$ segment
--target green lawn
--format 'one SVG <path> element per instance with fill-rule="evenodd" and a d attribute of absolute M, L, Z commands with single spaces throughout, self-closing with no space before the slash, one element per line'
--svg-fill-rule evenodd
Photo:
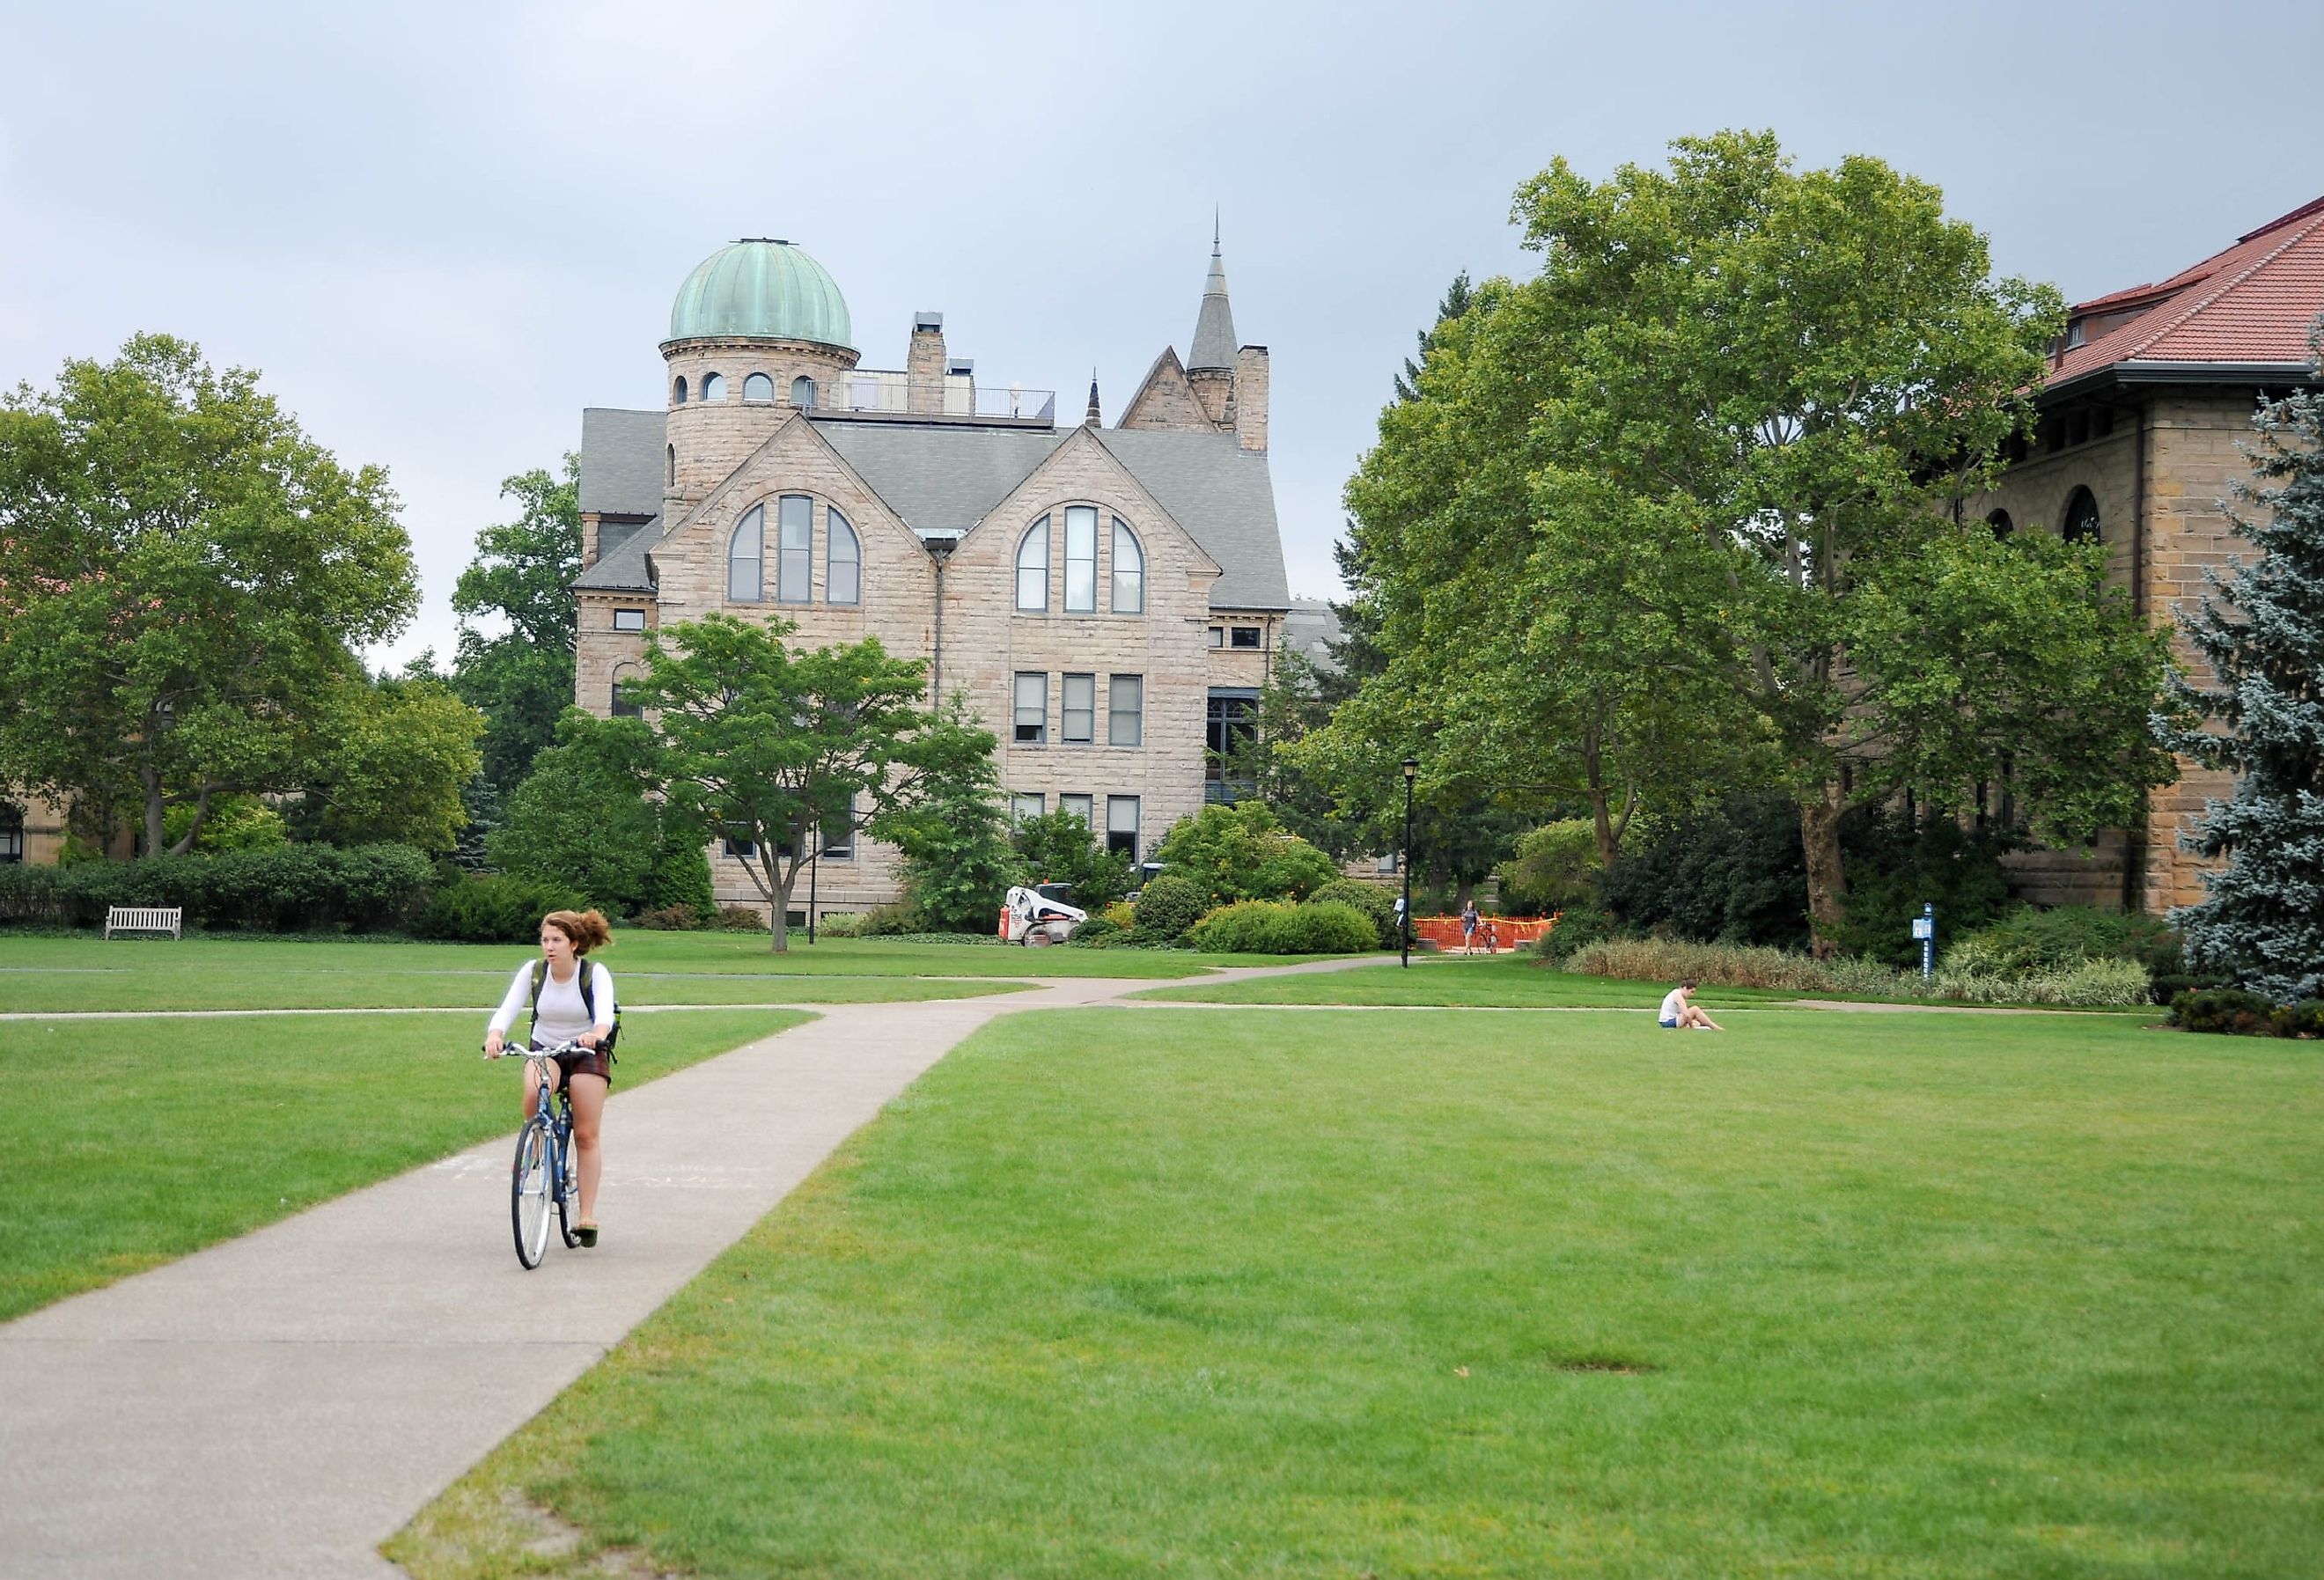
<path fill-rule="evenodd" d="M 0 933 L 0 1011 L 312 1007 L 487 1007 L 496 1003 L 512 970 L 530 953 L 522 945 L 466 946 L 391 940 L 208 935 L 179 940 Z M 1160 978 L 1198 975 L 1213 965 L 1268 964 L 1265 959 L 1139 950 L 1044 949 L 833 939 L 774 956 L 757 935 L 659 933 L 623 929 L 603 957 L 628 1003 L 859 1002 L 954 997 L 1016 990 L 1013 982 L 942 981 L 947 977 L 1002 979 L 1025 976 Z"/>
<path fill-rule="evenodd" d="M 1240 1004 L 1348 1005 L 1526 1008 L 1624 1008 L 1654 1012 L 1673 984 L 1629 982 L 1551 970 L 1532 956 L 1515 955 L 1492 957 L 1416 958 L 1409 969 L 1392 963 L 1322 974 L 1182 985 L 1147 990 L 1134 995 L 1142 999 Z M 1692 998 L 1715 1014 L 1720 1009 L 1791 1004 L 1813 994 L 1715 986 L 1704 986 Z M 2145 1007 L 2126 1011 L 2078 1011 L 2159 1019 L 2161 1009 Z"/>
<path fill-rule="evenodd" d="M 329 1044 L 345 1042 L 348 1022 L 309 1019 L 0 1022 L 0 1320 L 173 1259 L 514 1128 L 516 1082 L 508 1070 L 481 1064 L 479 1021 L 466 1013 L 387 1017 L 364 1023 L 362 1050 L 330 1058 Z M 619 1084 L 624 1088 L 808 1019 L 792 1012 L 704 1011 L 650 1017 L 650 1034 L 633 1024 L 622 1038 Z"/>
<path fill-rule="evenodd" d="M 1077 1011 L 1010 1016 L 951 1055 L 731 1252 L 388 1547 L 424 1579 L 573 1571 L 524 1552 L 527 1497 L 603 1543 L 644 1546 L 655 1564 L 707 1576 L 1440 1575 L 2274 1577 L 2316 1574 L 2324 1542 L 2324 1061 L 2311 1045 L 2172 1035 L 2114 1017 L 1761 1012 L 1726 1036 L 1671 1037 L 1636 1017 Z"/>

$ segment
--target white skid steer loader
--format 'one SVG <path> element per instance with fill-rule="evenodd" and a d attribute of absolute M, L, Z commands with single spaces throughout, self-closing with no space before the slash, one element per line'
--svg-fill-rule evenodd
<path fill-rule="evenodd" d="M 1038 947 L 1062 942 L 1088 917 L 1086 912 L 1065 902 L 1065 895 L 1070 892 L 1070 885 L 1061 883 L 1011 887 L 1000 918 L 1000 936 L 1004 942 Z"/>

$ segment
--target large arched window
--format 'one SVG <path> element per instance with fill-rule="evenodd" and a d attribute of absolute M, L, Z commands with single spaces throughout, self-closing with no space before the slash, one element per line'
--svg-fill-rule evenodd
<path fill-rule="evenodd" d="M 687 380 L 681 374 L 674 382 L 672 394 L 672 405 L 681 405 L 687 403 L 688 393 Z"/>
<path fill-rule="evenodd" d="M 784 495 L 779 501 L 779 540 L 778 602 L 802 604 L 811 602 L 812 535 L 813 503 L 807 495 Z"/>
<path fill-rule="evenodd" d="M 1047 602 L 1051 517 L 1045 515 L 1035 522 L 1022 539 L 1017 556 L 1017 608 L 1021 611 L 1047 611 Z"/>
<path fill-rule="evenodd" d="M 807 375 L 798 375 L 793 379 L 790 387 L 790 398 L 794 404 L 804 409 L 813 409 L 816 402 L 816 390 L 815 381 Z"/>
<path fill-rule="evenodd" d="M 773 381 L 762 373 L 753 373 L 746 376 L 742 391 L 743 401 L 747 403 L 771 403 L 775 397 Z"/>
<path fill-rule="evenodd" d="M 861 541 L 849 522 L 836 509 L 827 509 L 828 540 L 826 568 L 826 603 L 836 605 L 853 605 L 860 603 L 861 585 Z"/>
<path fill-rule="evenodd" d="M 2098 505 L 2089 488 L 2078 486 L 2068 498 L 2062 518 L 2061 535 L 2069 543 L 2096 543 L 2101 541 L 2100 518 Z"/>
<path fill-rule="evenodd" d="M 740 521 L 730 541 L 727 597 L 730 602 L 757 602 L 763 598 L 764 507 L 755 505 Z"/>
<path fill-rule="evenodd" d="M 610 711 L 613 717 L 637 717 L 642 715 L 642 707 L 637 698 L 636 692 L 641 675 L 637 664 L 623 663 L 617 666 L 613 674 L 610 701 Z"/>
<path fill-rule="evenodd" d="M 2014 523 L 2006 509 L 1996 508 L 1984 519 L 1996 540 L 2006 540 L 2014 532 Z"/>
<path fill-rule="evenodd" d="M 1144 558 L 1141 546 L 1130 527 L 1117 516 L 1112 522 L 1111 610 L 1117 614 L 1143 614 Z"/>
<path fill-rule="evenodd" d="M 722 374 L 710 372 L 702 375 L 700 385 L 700 398 L 702 402 L 712 403 L 722 402 L 724 398 L 725 381 Z"/>
<path fill-rule="evenodd" d="M 1069 613 L 1093 613 L 1096 608 L 1097 510 L 1090 506 L 1068 506 L 1065 511 L 1065 568 L 1064 609 Z"/>

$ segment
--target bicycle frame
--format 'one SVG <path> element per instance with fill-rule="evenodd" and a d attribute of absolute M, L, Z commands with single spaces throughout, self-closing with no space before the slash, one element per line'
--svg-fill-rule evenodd
<path fill-rule="evenodd" d="M 569 1040 L 542 1049 L 510 1050 L 538 1065 L 527 1071 L 534 1090 L 533 1110 L 519 1131 L 517 1172 L 511 1178 L 520 1262 L 528 1269 L 537 1266 L 546 1247 L 546 1214 L 554 1206 L 562 1237 L 569 1249 L 578 1243 L 576 1200 L 577 1165 L 573 1138 L 574 1122 L 568 1083 L 556 1079 L 555 1061 L 561 1056 L 584 1050 Z M 527 1161 L 528 1137 L 535 1134 L 536 1123 L 543 1150 L 538 1160 L 540 1196 L 535 1230 L 527 1230 L 527 1202 L 536 1197 L 529 1184 L 535 1169 Z"/>

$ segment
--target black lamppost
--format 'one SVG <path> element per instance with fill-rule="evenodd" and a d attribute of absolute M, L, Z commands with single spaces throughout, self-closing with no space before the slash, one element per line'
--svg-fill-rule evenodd
<path fill-rule="evenodd" d="M 1401 763 L 1406 787 L 1404 841 L 1400 862 L 1403 872 L 1403 892 L 1400 965 L 1408 969 L 1413 930 L 1411 895 L 1410 854 L 1412 845 L 1414 789 L 1419 764 L 1417 758 L 1406 757 Z"/>

